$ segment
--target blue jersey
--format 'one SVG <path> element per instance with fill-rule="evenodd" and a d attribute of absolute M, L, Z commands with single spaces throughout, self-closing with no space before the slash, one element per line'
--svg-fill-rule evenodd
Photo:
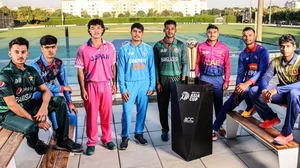
<path fill-rule="evenodd" d="M 148 90 L 154 90 L 156 81 L 155 76 L 154 54 L 151 46 L 146 44 L 146 43 L 141 42 L 138 46 L 135 46 L 130 40 L 130 42 L 121 47 L 118 53 L 118 80 L 121 94 L 127 92 L 126 86 L 126 82 L 132 82 L 146 80 L 150 80 L 150 85 Z"/>
<path fill-rule="evenodd" d="M 38 72 L 42 78 L 44 82 L 48 88 L 52 93 L 55 96 L 59 95 L 59 93 L 63 91 L 62 87 L 63 86 L 68 86 L 67 75 L 64 66 L 63 61 L 57 58 L 54 59 L 51 65 L 50 66 L 42 54 L 42 56 L 41 56 L 36 58 L 31 62 L 31 66 L 35 68 Z M 72 102 L 70 93 L 68 91 L 64 91 L 64 95 L 68 103 Z M 59 84 L 56 83 L 56 78 L 57 80 Z"/>
<path fill-rule="evenodd" d="M 245 50 L 240 53 L 239 57 L 238 66 L 238 70 L 237 74 L 236 85 L 241 84 L 239 83 L 245 82 L 249 80 L 251 81 L 253 85 L 255 85 L 257 81 L 258 81 L 268 68 L 269 58 L 269 54 L 268 50 L 264 47 L 255 43 L 254 47 L 250 50 L 246 48 Z"/>

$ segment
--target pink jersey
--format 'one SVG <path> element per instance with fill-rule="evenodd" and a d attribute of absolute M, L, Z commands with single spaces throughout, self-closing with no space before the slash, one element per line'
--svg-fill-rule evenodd
<path fill-rule="evenodd" d="M 88 42 L 80 46 L 77 52 L 77 54 L 75 62 L 75 67 L 84 69 L 85 75 L 85 82 L 98 82 L 107 81 L 113 78 L 113 66 L 116 62 L 116 51 L 114 45 L 111 43 L 103 40 L 103 42 L 99 48 L 94 47 L 92 43 L 91 38 Z"/>
<path fill-rule="evenodd" d="M 229 50 L 227 46 L 221 42 L 219 41 L 213 46 L 207 41 L 198 45 L 197 50 L 197 56 L 195 70 L 195 75 L 197 76 L 202 74 L 206 75 L 215 76 L 223 76 L 224 74 L 225 82 L 225 83 L 229 84 L 230 72 L 230 67 Z"/>

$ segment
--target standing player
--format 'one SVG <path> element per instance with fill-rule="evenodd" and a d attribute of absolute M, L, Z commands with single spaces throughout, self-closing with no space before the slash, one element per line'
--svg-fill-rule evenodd
<path fill-rule="evenodd" d="M 168 132 L 169 132 L 168 117 L 168 110 L 170 95 L 170 83 L 180 81 L 180 80 L 184 81 L 186 76 L 188 76 L 188 66 L 186 46 L 183 42 L 180 41 L 175 38 L 176 28 L 176 22 L 173 20 L 167 20 L 164 24 L 164 29 L 165 37 L 161 40 L 155 44 L 154 49 L 155 62 L 156 72 L 156 86 L 158 105 L 160 121 L 162 128 L 162 132 L 161 137 L 162 141 L 168 141 L 169 137 Z"/>
<path fill-rule="evenodd" d="M 255 86 L 257 82 L 265 72 L 268 66 L 269 59 L 269 55 L 268 51 L 265 47 L 258 45 L 255 41 L 256 37 L 254 28 L 249 27 L 243 28 L 243 34 L 242 38 L 246 46 L 243 52 L 240 53 L 239 57 L 238 66 L 238 70 L 236 82 L 236 87 L 234 92 L 224 104 L 215 121 L 213 127 L 213 132 L 212 139 L 215 140 L 217 139 L 215 132 L 219 131 L 220 127 L 223 123 L 226 118 L 226 113 L 233 110 L 237 106 L 245 99 L 247 106 L 246 110 L 241 114 L 245 117 L 250 116 L 252 110 L 253 104 L 249 96 L 249 92 L 252 86 Z"/>
<path fill-rule="evenodd" d="M 112 111 L 112 94 L 116 93 L 116 54 L 115 48 L 111 42 L 104 41 L 102 37 L 105 31 L 105 27 L 103 21 L 100 19 L 91 19 L 88 24 L 88 31 L 91 37 L 86 43 L 79 47 L 74 66 L 78 68 L 78 79 L 81 91 L 81 96 L 84 101 L 84 106 L 86 110 L 86 126 L 87 124 L 86 132 L 88 139 L 86 153 L 88 155 L 93 155 L 98 141 L 98 113 L 100 113 L 100 118 L 102 133 L 101 141 L 108 149 L 112 150 L 116 148 L 116 146 L 112 141 L 111 121 Z M 113 83 L 110 83 L 112 79 Z"/>
<path fill-rule="evenodd" d="M 221 110 L 223 103 L 223 91 L 228 89 L 229 84 L 230 72 L 230 66 L 229 51 L 227 46 L 218 40 L 219 34 L 219 30 L 217 26 L 210 24 L 207 28 L 206 34 L 208 39 L 204 42 L 198 45 L 197 50 L 197 56 L 195 70 L 195 76 L 198 77 L 199 75 L 199 79 L 203 81 L 208 82 L 213 84 L 213 98 L 215 114 L 215 117 L 217 117 L 220 110 Z M 225 134 L 225 129 L 221 126 L 219 130 L 219 134 Z M 224 76 L 225 79 L 223 79 L 223 74 Z"/>
<path fill-rule="evenodd" d="M 130 127 L 131 123 L 132 109 L 136 100 L 137 111 L 135 130 L 135 139 L 142 145 L 147 145 L 147 140 L 143 136 L 144 125 L 148 103 L 148 96 L 152 95 L 155 88 L 155 70 L 153 50 L 152 47 L 142 42 L 142 38 L 144 29 L 143 25 L 139 23 L 134 23 L 131 27 L 131 32 L 132 40 L 128 43 L 121 47 L 118 54 L 118 80 L 122 97 L 123 112 L 122 117 L 122 134 L 121 132 L 122 141 L 120 145 L 120 149 L 125 150 L 128 146 Z"/>

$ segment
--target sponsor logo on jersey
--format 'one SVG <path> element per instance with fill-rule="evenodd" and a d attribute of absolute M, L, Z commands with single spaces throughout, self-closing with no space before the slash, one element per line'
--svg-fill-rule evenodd
<path fill-rule="evenodd" d="M 0 82 L 0 88 L 5 87 L 5 83 L 1 81 Z"/>
<path fill-rule="evenodd" d="M 255 71 L 259 68 L 258 67 L 256 63 L 250 63 L 252 64 L 248 64 L 249 68 L 249 70 L 251 70 Z"/>
<path fill-rule="evenodd" d="M 20 95 L 21 91 L 22 93 L 22 88 L 18 88 L 16 91 L 16 95 Z"/>

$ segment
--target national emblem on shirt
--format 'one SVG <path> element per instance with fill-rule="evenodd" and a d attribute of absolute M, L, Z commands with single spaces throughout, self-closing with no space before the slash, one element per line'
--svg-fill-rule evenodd
<path fill-rule="evenodd" d="M 177 53 L 179 52 L 178 48 L 174 48 L 174 52 Z"/>
<path fill-rule="evenodd" d="M 292 75 L 298 75 L 298 70 L 299 69 L 295 68 L 293 69 L 292 69 L 291 73 L 292 71 Z"/>

